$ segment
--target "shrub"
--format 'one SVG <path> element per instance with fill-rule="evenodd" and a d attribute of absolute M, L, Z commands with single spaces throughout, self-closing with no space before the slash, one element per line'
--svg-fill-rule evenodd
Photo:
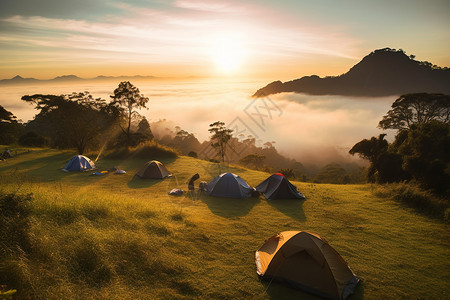
<path fill-rule="evenodd" d="M 199 157 L 198 156 L 196 152 L 192 151 L 191 150 L 188 154 L 188 156 L 195 158 Z"/>
<path fill-rule="evenodd" d="M 380 185 L 374 190 L 374 194 L 379 197 L 387 198 L 391 198 L 396 201 L 403 203 L 415 209 L 419 212 L 443 219 L 445 223 L 450 223 L 450 203 L 447 199 L 438 197 L 428 191 L 422 189 L 411 183 L 398 183 L 396 184 L 392 184 Z"/>
<path fill-rule="evenodd" d="M 34 147 L 44 147 L 49 145 L 49 140 L 43 136 L 39 135 L 33 131 L 30 131 L 19 137 L 19 144 L 23 146 Z"/>
<path fill-rule="evenodd" d="M 154 141 L 146 142 L 135 147 L 131 147 L 125 148 L 125 147 L 114 150 L 106 155 L 107 158 L 117 159 L 120 158 L 122 159 L 130 157 L 139 158 L 149 158 L 153 157 L 166 158 L 177 158 L 178 154 L 175 149 L 160 144 Z"/>

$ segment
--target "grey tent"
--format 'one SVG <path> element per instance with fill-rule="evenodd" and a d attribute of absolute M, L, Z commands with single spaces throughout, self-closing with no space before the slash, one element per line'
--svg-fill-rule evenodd
<path fill-rule="evenodd" d="M 171 176 L 170 172 L 167 169 L 161 162 L 157 161 L 150 161 L 146 163 L 141 167 L 141 169 L 135 175 L 141 178 L 159 179 L 163 179 Z"/>
<path fill-rule="evenodd" d="M 207 195 L 220 197 L 237 198 L 246 198 L 251 197 L 252 193 L 255 190 L 247 184 L 242 178 L 235 174 L 231 173 L 222 173 L 209 182 L 206 186 L 206 191 Z"/>
<path fill-rule="evenodd" d="M 283 199 L 305 199 L 304 195 L 298 191 L 296 187 L 292 184 L 289 181 L 282 173 L 277 173 L 272 175 L 255 187 L 256 190 L 264 195 L 268 200 Z"/>
<path fill-rule="evenodd" d="M 67 172 L 72 171 L 83 171 L 87 170 L 94 169 L 96 168 L 95 164 L 88 157 L 81 155 L 76 155 L 70 160 L 62 170 Z"/>

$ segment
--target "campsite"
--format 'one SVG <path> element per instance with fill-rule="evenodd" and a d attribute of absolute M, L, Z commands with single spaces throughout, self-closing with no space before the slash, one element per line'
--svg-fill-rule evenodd
<path fill-rule="evenodd" d="M 174 187 L 187 191 L 187 183 L 193 174 L 199 173 L 201 180 L 209 181 L 222 172 L 238 174 L 252 187 L 264 181 L 270 174 L 231 165 L 226 166 L 185 156 L 174 158 L 155 157 L 143 158 L 109 159 L 102 156 L 95 163 L 99 171 L 116 166 L 128 172 L 118 175 L 111 173 L 101 176 L 89 176 L 94 171 L 78 172 L 62 172 L 61 170 L 73 156 L 74 152 L 43 148 L 18 148 L 12 149 L 19 154 L 0 165 L 1 192 L 30 197 L 26 204 L 30 211 L 17 238 L 20 243 L 26 243 L 25 252 L 7 261 L 9 281 L 22 287 L 18 294 L 36 298 L 85 298 L 122 299 L 126 298 L 205 299 L 245 298 L 250 299 L 321 299 L 313 295 L 275 281 L 260 280 L 256 272 L 255 253 L 270 237 L 284 231 L 309 231 L 320 235 L 341 255 L 361 281 L 349 299 L 372 299 L 415 298 L 444 299 L 448 297 L 450 261 L 449 233 L 448 226 L 437 219 L 433 219 L 389 198 L 380 196 L 382 187 L 370 184 L 352 185 L 319 184 L 291 181 L 307 199 L 266 200 L 263 196 L 238 199 L 208 196 L 204 194 L 169 196 L 168 192 Z M 164 179 L 141 179 L 134 176 L 147 161 L 160 160 L 173 175 Z"/>
<path fill-rule="evenodd" d="M 0 0 L 0 300 L 85 300 L 171 299 L 180 300 L 309 300 L 450 299 L 450 0 L 367 1 L 247 0 Z"/>

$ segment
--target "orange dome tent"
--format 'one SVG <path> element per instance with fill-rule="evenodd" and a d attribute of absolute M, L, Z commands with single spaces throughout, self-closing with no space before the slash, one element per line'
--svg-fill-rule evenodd
<path fill-rule="evenodd" d="M 287 282 L 294 286 L 327 299 L 334 299 L 338 300 L 345 299 L 353 293 L 360 279 L 355 275 L 347 264 L 337 251 L 330 246 L 325 239 L 316 234 L 303 231 L 285 231 L 273 236 L 267 240 L 255 254 L 256 260 L 257 274 L 263 279 L 274 279 Z"/>

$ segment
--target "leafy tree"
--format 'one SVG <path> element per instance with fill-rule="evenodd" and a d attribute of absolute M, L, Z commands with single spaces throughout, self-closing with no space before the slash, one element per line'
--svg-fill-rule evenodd
<path fill-rule="evenodd" d="M 11 112 L 7 111 L 4 107 L 0 105 L 0 144 L 5 145 L 10 144 L 15 142 L 20 134 L 23 126 L 18 122 L 16 117 Z"/>
<path fill-rule="evenodd" d="M 398 147 L 398 151 L 403 157 L 404 162 L 403 166 L 405 170 L 411 174 L 424 188 L 428 188 L 440 193 L 444 193 L 450 189 L 450 125 L 437 121 L 430 121 L 430 122 L 412 126 L 408 133 L 406 138 L 402 137 L 401 143 Z"/>
<path fill-rule="evenodd" d="M 380 154 L 387 151 L 388 146 L 388 142 L 384 139 L 387 134 L 381 134 L 377 137 L 373 137 L 369 140 L 365 139 L 359 142 L 352 147 L 349 152 L 351 155 L 358 154 L 359 156 L 372 162 L 376 161 Z"/>
<path fill-rule="evenodd" d="M 409 129 L 414 124 L 421 124 L 426 123 L 432 120 L 437 120 L 446 124 L 450 124 L 450 95 L 421 93 L 417 93 L 415 94 L 409 94 L 400 96 L 392 105 L 392 109 L 387 112 L 387 113 L 379 123 L 378 127 L 385 129 L 396 129 L 400 130 L 405 129 Z"/>
<path fill-rule="evenodd" d="M 283 174 L 286 178 L 292 179 L 296 179 L 295 172 L 292 168 L 282 168 L 284 169 L 280 169 L 279 173 Z"/>
<path fill-rule="evenodd" d="M 226 151 L 226 147 L 232 136 L 231 133 L 234 131 L 225 127 L 225 123 L 220 121 L 218 121 L 208 125 L 211 127 L 208 131 L 213 135 L 210 136 L 211 142 L 211 146 L 216 149 L 219 157 L 221 158 L 222 162 L 224 162 Z"/>
<path fill-rule="evenodd" d="M 53 144 L 60 148 L 68 148 L 75 147 L 79 154 L 83 154 L 89 148 L 94 148 L 98 146 L 100 142 L 100 137 L 106 135 L 106 133 L 114 124 L 119 117 L 120 113 L 114 106 L 107 104 L 105 100 L 99 98 L 95 99 L 87 92 L 69 94 L 67 95 L 45 95 L 39 94 L 22 96 L 22 100 L 34 104 L 36 109 L 41 110 L 27 126 L 28 129 L 35 129 L 41 133 L 52 138 Z"/>
<path fill-rule="evenodd" d="M 263 163 L 266 158 L 264 155 L 260 155 L 256 153 L 254 153 L 246 156 L 240 160 L 241 163 L 247 166 L 251 166 L 254 168 L 262 167 Z"/>
<path fill-rule="evenodd" d="M 266 157 L 264 155 L 260 155 L 255 153 L 256 154 L 250 154 L 241 159 L 240 162 L 241 163 L 247 166 L 253 167 L 254 168 L 262 167 L 264 161 Z"/>
<path fill-rule="evenodd" d="M 135 117 L 140 116 L 136 109 L 145 108 L 147 103 L 148 103 L 149 99 L 140 93 L 139 89 L 132 84 L 128 80 L 120 83 L 118 87 L 114 91 L 114 95 L 110 97 L 114 100 L 110 103 L 124 112 L 124 117 L 126 121 L 126 125 L 124 126 L 120 125 L 123 132 L 126 136 L 127 141 L 127 145 L 129 145 L 131 141 L 131 129 L 132 119 Z"/>
<path fill-rule="evenodd" d="M 380 183 L 400 181 L 407 178 L 407 173 L 406 175 L 402 168 L 402 157 L 396 153 L 388 152 L 389 143 L 384 139 L 387 134 L 381 134 L 377 137 L 373 137 L 369 140 L 365 139 L 355 144 L 349 152 L 352 155 L 357 154 L 361 157 L 368 160 L 370 163 L 367 176 L 370 182 L 378 182 Z"/>
<path fill-rule="evenodd" d="M 142 117 L 138 124 L 137 129 L 135 132 L 131 132 L 129 138 L 122 130 L 122 134 L 120 134 L 115 144 L 113 142 L 112 146 L 115 147 L 121 146 L 124 143 L 130 146 L 136 147 L 140 144 L 153 140 L 153 135 L 151 131 L 150 126 L 146 118 Z"/>
<path fill-rule="evenodd" d="M 148 137 L 149 141 L 153 139 L 153 135 L 149 124 L 146 118 L 144 117 L 143 117 L 138 126 L 137 132 L 147 137 Z"/>

